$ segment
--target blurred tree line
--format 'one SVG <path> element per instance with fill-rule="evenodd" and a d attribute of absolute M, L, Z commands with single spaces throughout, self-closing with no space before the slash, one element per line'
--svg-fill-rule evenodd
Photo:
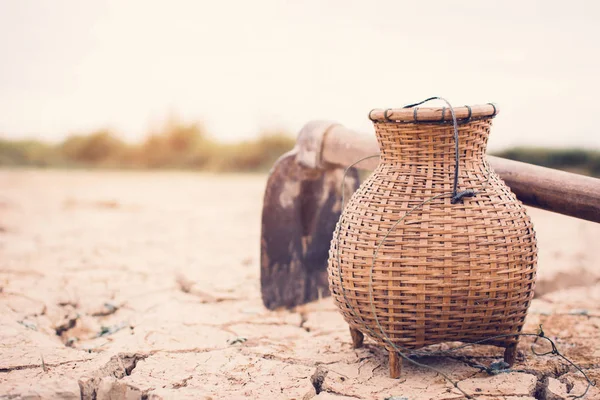
<path fill-rule="evenodd" d="M 528 163 L 567 171 L 586 175 L 600 178 L 600 151 L 596 150 L 589 150 L 578 148 L 550 149 L 546 148 L 539 148 L 518 147 L 495 153 L 497 156 Z"/>
<path fill-rule="evenodd" d="M 199 123 L 185 123 L 172 119 L 156 132 L 152 132 L 141 143 L 133 144 L 126 143 L 110 130 L 100 130 L 87 134 L 69 136 L 59 144 L 51 144 L 34 140 L 12 140 L 0 139 L 0 166 L 18 166 L 84 168 L 180 169 L 194 169 L 221 172 L 240 171 L 264 171 L 269 169 L 279 156 L 293 147 L 295 139 L 282 132 L 265 132 L 256 139 L 233 143 L 223 143 L 211 138 Z"/>
<path fill-rule="evenodd" d="M 122 141 L 115 133 L 108 130 L 102 130 L 82 135 L 72 135 L 56 145 L 34 140 L 12 140 L 0 139 L 0 166 L 69 167 L 91 168 L 174 169 L 193 169 L 220 172 L 247 171 L 267 171 L 280 155 L 292 148 L 294 144 L 294 137 L 281 132 L 265 132 L 256 139 L 235 143 L 222 143 L 209 136 L 201 125 L 196 123 L 184 123 L 172 118 L 158 132 L 151 132 L 141 143 L 131 144 Z M 495 153 L 498 156 L 543 166 L 600 177 L 600 151 L 580 149 L 515 148 Z"/>

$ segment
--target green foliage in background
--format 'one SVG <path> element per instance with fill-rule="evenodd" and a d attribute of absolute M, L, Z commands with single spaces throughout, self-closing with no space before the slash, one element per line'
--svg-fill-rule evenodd
<path fill-rule="evenodd" d="M 115 136 L 108 130 L 102 130 L 86 135 L 73 135 L 69 137 L 57 147 L 57 157 L 61 157 L 65 161 L 74 165 L 89 165 L 108 166 L 112 164 L 118 164 L 126 149 L 126 144 Z"/>
<path fill-rule="evenodd" d="M 600 177 L 600 151 L 596 150 L 589 150 L 577 148 L 555 149 L 518 147 L 495 153 L 497 156 L 528 163 L 577 173 L 595 177 Z"/>
<path fill-rule="evenodd" d="M 190 169 L 220 172 L 266 171 L 271 167 L 279 156 L 293 147 L 295 138 L 282 132 L 265 132 L 256 139 L 235 143 L 223 143 L 209 136 L 203 126 L 197 123 L 184 123 L 173 118 L 158 130 L 151 132 L 142 143 L 130 144 L 123 141 L 111 130 L 100 130 L 86 134 L 71 135 L 57 145 L 34 140 L 12 140 L 0 139 L 0 166 L 58 167 L 79 168 L 124 168 L 147 169 Z M 518 147 L 495 153 L 497 156 L 538 165 L 594 176 L 600 178 L 600 151 L 577 149 L 524 148 Z"/>
<path fill-rule="evenodd" d="M 55 163 L 54 162 L 53 157 L 55 153 L 55 149 L 48 145 L 37 141 L 28 140 L 12 141 L 0 139 L 0 165 L 5 166 L 18 166 L 22 165 L 44 167 Z"/>
<path fill-rule="evenodd" d="M 0 166 L 57 167 L 80 168 L 124 168 L 147 169 L 193 169 L 220 172 L 251 172 L 268 170 L 280 155 L 291 149 L 294 145 L 295 138 L 282 132 L 265 132 L 256 139 L 235 143 L 223 143 L 211 138 L 200 124 L 194 123 L 187 124 L 171 119 L 160 130 L 150 133 L 143 142 L 136 144 L 129 144 L 119 139 L 117 135 L 108 130 L 101 130 L 87 134 L 71 135 L 59 144 L 50 144 L 33 140 L 12 140 L 0 139 Z"/>

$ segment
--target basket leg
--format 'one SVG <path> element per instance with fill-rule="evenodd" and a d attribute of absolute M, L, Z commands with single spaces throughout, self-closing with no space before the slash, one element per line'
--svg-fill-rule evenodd
<path fill-rule="evenodd" d="M 505 349 L 504 356 L 504 360 L 511 368 L 515 362 L 516 358 L 517 350 L 517 343 L 513 343 L 508 345 Z"/>
<path fill-rule="evenodd" d="M 352 327 L 350 327 L 350 332 L 352 339 L 353 348 L 360 348 L 363 346 L 364 338 L 364 334 L 360 331 Z"/>
<path fill-rule="evenodd" d="M 396 379 L 400 378 L 401 374 L 402 366 L 402 359 L 395 350 L 388 350 L 389 354 L 389 364 L 390 376 L 392 379 Z"/>

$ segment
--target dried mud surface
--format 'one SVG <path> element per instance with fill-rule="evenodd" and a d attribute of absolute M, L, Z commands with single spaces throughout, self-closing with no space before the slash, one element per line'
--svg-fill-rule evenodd
<path fill-rule="evenodd" d="M 259 281 L 259 243 L 261 206 L 265 176 L 218 176 L 188 173 L 68 172 L 56 171 L 0 171 L 0 399 L 211 399 L 234 398 L 286 399 L 460 399 L 464 397 L 438 374 L 405 363 L 401 380 L 388 379 L 386 353 L 369 342 L 361 349 L 351 349 L 348 328 L 328 298 L 291 311 L 268 312 L 261 304 Z M 593 379 L 600 380 L 600 226 L 532 209 L 540 246 L 539 278 L 536 295 L 528 317 L 526 331 L 535 332 L 541 323 L 547 335 L 556 339 L 560 351 L 584 368 Z M 459 382 L 459 387 L 479 399 L 563 399 L 583 392 L 586 383 L 574 369 L 554 357 L 534 357 L 529 349 L 533 340 L 521 340 L 516 372 L 489 375 L 472 366 L 500 360 L 502 349 L 486 346 L 464 349 L 449 357 L 424 357 L 419 360 L 446 372 Z M 599 388 L 591 388 L 586 399 L 600 399 Z M 536 344 L 538 352 L 548 349 Z"/>

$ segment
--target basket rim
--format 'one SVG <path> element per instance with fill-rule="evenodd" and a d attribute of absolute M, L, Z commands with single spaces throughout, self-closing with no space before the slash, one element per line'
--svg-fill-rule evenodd
<path fill-rule="evenodd" d="M 411 108 L 374 109 L 369 112 L 369 119 L 374 122 L 389 123 L 408 123 L 423 122 L 442 123 L 452 122 L 452 116 L 448 107 L 415 107 Z M 493 103 L 470 106 L 467 105 L 453 108 L 456 118 L 463 123 L 473 119 L 493 118 L 498 114 L 499 110 L 498 106 Z"/>

